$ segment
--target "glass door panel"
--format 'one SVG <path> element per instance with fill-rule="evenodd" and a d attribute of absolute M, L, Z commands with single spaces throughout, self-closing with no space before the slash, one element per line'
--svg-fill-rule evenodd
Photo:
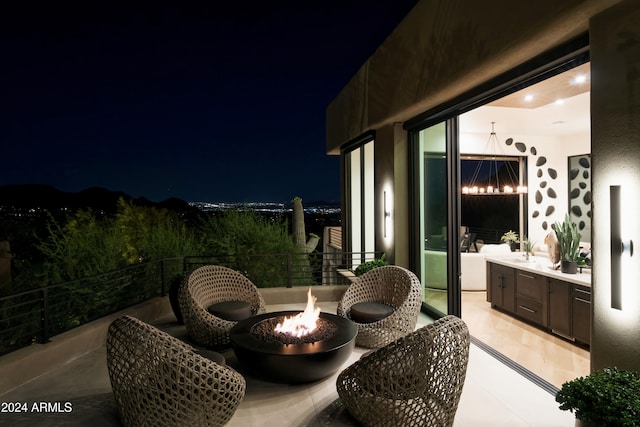
<path fill-rule="evenodd" d="M 419 215 L 420 222 L 421 266 L 420 270 L 422 283 L 424 287 L 423 300 L 431 310 L 443 315 L 448 313 L 448 248 L 449 244 L 448 231 L 447 158 L 447 131 L 445 121 L 434 126 L 422 130 L 418 133 L 419 149 L 418 157 L 420 161 L 419 170 L 419 194 L 421 211 Z"/>

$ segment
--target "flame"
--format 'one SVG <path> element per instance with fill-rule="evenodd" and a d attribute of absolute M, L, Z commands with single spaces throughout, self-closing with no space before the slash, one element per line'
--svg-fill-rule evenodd
<path fill-rule="evenodd" d="M 285 317 L 282 323 L 277 324 L 274 330 L 276 332 L 285 333 L 298 338 L 305 336 L 312 332 L 316 327 L 320 312 L 321 311 L 319 307 L 315 307 L 316 297 L 311 295 L 311 289 L 309 287 L 307 303 L 305 310 L 295 316 Z"/>

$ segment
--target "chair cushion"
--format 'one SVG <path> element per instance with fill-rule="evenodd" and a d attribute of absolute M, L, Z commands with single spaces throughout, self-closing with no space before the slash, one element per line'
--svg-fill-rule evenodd
<path fill-rule="evenodd" d="M 395 310 L 393 306 L 380 302 L 360 302 L 351 306 L 350 313 L 350 318 L 357 323 L 372 323 L 383 319 L 392 314 Z"/>
<path fill-rule="evenodd" d="M 223 301 L 225 302 L 216 303 L 208 307 L 208 311 L 215 316 L 230 321 L 239 321 L 251 317 L 252 313 L 252 308 L 249 302 L 242 301 Z"/>

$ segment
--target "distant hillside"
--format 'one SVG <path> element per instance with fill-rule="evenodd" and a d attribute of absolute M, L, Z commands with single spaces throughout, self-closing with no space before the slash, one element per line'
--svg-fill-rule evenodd
<path fill-rule="evenodd" d="M 117 212 L 117 202 L 121 197 L 137 205 L 164 208 L 182 213 L 192 213 L 197 210 L 184 201 L 179 199 L 173 198 L 157 203 L 149 201 L 145 198 L 134 198 L 122 192 L 96 187 L 86 189 L 79 192 L 65 192 L 49 185 L 37 184 L 0 186 L 0 206 L 11 207 L 19 209 L 26 209 L 37 208 L 49 210 L 67 208 L 73 210 L 89 208 L 110 213 Z"/>

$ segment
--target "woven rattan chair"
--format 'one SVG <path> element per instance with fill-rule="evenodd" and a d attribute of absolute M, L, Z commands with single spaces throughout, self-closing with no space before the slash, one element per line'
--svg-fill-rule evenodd
<path fill-rule="evenodd" d="M 452 426 L 464 384 L 469 356 L 470 336 L 466 325 L 459 317 L 447 316 L 385 346 L 367 354 L 340 373 L 337 379 L 337 390 L 344 407 L 364 426 Z"/>
<path fill-rule="evenodd" d="M 365 302 L 379 302 L 392 307 L 394 312 L 380 320 L 368 323 L 360 323 L 355 321 L 358 331 L 356 339 L 356 345 L 367 348 L 379 348 L 408 333 L 415 329 L 422 302 L 422 287 L 418 278 L 410 271 L 404 268 L 396 266 L 383 266 L 371 270 L 358 277 L 347 289 L 338 305 L 337 314 L 342 317 L 351 318 L 351 307 L 355 304 Z"/>
<path fill-rule="evenodd" d="M 196 353 L 192 347 L 156 328 L 130 316 L 124 316 L 115 320 L 109 327 L 107 341 L 107 365 L 114 396 L 124 426 L 221 426 L 230 420 L 244 396 L 246 385 L 244 378 L 231 368 L 217 363 Z"/>
<path fill-rule="evenodd" d="M 249 303 L 251 307 L 251 315 L 261 314 L 266 312 L 264 300 L 256 287 L 249 279 L 238 272 L 227 267 L 212 265 L 197 268 L 187 276 L 179 291 L 179 305 L 188 334 L 198 345 L 215 348 L 229 345 L 229 331 L 236 324 L 238 320 L 226 320 L 209 312 L 207 308 L 214 304 L 227 301 L 243 301 Z"/>

